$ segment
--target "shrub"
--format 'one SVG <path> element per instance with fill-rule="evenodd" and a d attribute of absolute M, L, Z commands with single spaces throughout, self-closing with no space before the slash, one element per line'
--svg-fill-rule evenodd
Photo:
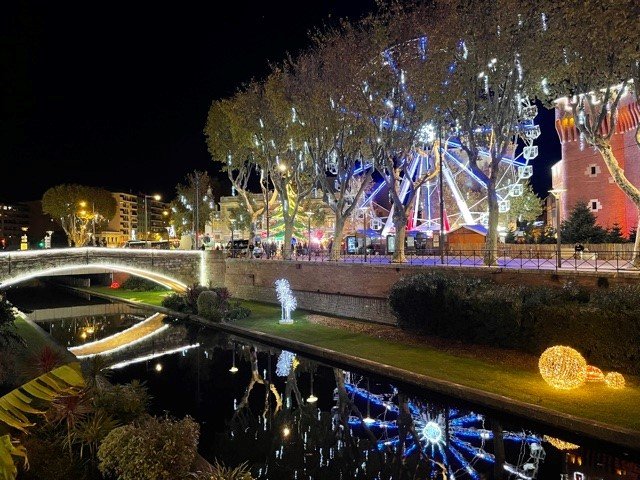
<path fill-rule="evenodd" d="M 120 285 L 121 290 L 122 289 L 133 291 L 157 291 L 166 290 L 166 288 L 150 280 L 140 277 L 131 275 Z"/>
<path fill-rule="evenodd" d="M 487 344 L 518 349 L 539 355 L 546 347 L 558 344 L 569 345 L 581 351 L 590 363 L 606 368 L 640 374 L 640 286 L 624 286 L 591 293 L 585 288 L 569 281 L 560 288 L 501 285 L 490 282 L 481 283 L 437 272 L 402 279 L 392 287 L 389 300 L 401 328 L 420 330 L 428 334 L 476 344 Z"/>
<path fill-rule="evenodd" d="M 251 313 L 251 310 L 247 308 L 240 305 L 238 301 L 232 306 L 230 307 L 225 317 L 225 321 L 235 321 L 243 319 L 249 317 Z"/>
<path fill-rule="evenodd" d="M 193 286 L 188 287 L 186 292 L 184 296 L 184 301 L 187 307 L 189 313 L 194 313 L 195 315 L 198 311 L 197 301 L 200 294 L 204 291 L 208 291 L 210 288 L 196 284 L 191 285 Z"/>
<path fill-rule="evenodd" d="M 181 420 L 175 420 L 168 418 L 149 417 L 137 424 L 131 424 L 113 429 L 102 442 L 98 451 L 99 468 L 102 475 L 110 475 L 121 480 L 159 480 L 173 478 L 185 478 L 196 455 L 199 432 L 199 425 L 188 416 Z"/>
<path fill-rule="evenodd" d="M 197 302 L 198 315 L 213 321 L 216 322 L 221 322 L 223 318 L 223 313 L 221 309 L 221 300 L 217 293 L 213 291 L 202 291 L 199 296 Z"/>
<path fill-rule="evenodd" d="M 120 385 L 108 385 L 104 388 L 96 391 L 94 398 L 94 403 L 95 407 L 110 415 L 123 424 L 139 419 L 145 414 L 150 402 L 150 397 L 144 384 L 134 379 L 131 383 Z"/>
<path fill-rule="evenodd" d="M 234 468 L 228 467 L 220 463 L 216 460 L 212 466 L 203 471 L 196 472 L 190 476 L 197 480 L 253 480 L 253 479 L 246 462 Z"/>
<path fill-rule="evenodd" d="M 188 308 L 185 302 L 184 296 L 177 293 L 173 293 L 163 298 L 162 302 L 162 306 L 171 310 L 179 312 L 187 312 Z"/>

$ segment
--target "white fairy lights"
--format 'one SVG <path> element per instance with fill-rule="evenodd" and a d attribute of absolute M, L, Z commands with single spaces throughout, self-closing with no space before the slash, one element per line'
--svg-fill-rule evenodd
<path fill-rule="evenodd" d="M 276 293 L 278 301 L 281 303 L 281 315 L 280 324 L 292 324 L 291 312 L 295 310 L 297 306 L 297 301 L 293 294 L 289 283 L 287 279 L 280 279 L 275 282 Z"/>

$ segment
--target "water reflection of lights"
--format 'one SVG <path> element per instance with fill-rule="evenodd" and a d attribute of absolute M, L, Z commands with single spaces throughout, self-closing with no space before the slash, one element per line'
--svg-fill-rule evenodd
<path fill-rule="evenodd" d="M 410 429 L 406 435 L 404 456 L 406 457 L 420 450 L 429 460 L 446 469 L 447 478 L 452 480 L 461 477 L 467 477 L 477 480 L 482 478 L 480 472 L 496 462 L 494 455 L 484 449 L 493 439 L 493 432 L 485 427 L 485 416 L 471 412 L 463 412 L 453 408 L 441 409 L 436 413 L 428 405 L 409 401 L 406 406 L 410 414 L 416 439 Z M 349 424 L 356 432 L 363 428 L 362 423 L 378 438 L 377 450 L 384 451 L 398 447 L 400 443 L 400 409 L 395 403 L 396 392 L 389 394 L 375 394 L 352 384 L 345 384 L 345 388 L 354 401 L 372 406 L 375 418 L 369 415 L 363 419 L 353 416 L 349 418 Z M 531 480 L 537 477 L 539 463 L 545 459 L 545 453 L 539 437 L 530 433 L 503 431 L 504 442 L 520 446 L 520 456 L 515 463 L 505 463 L 504 469 L 515 477 L 525 480 Z"/>
<path fill-rule="evenodd" d="M 173 349 L 162 351 L 121 362 L 115 364 L 106 368 L 112 369 L 116 369 L 123 368 L 130 365 L 143 362 L 157 358 L 163 356 L 186 351 L 200 346 L 200 343 L 195 343 L 197 344 L 189 345 Z"/>

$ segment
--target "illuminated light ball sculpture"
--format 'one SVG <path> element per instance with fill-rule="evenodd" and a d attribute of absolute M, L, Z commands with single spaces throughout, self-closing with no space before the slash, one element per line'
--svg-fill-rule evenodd
<path fill-rule="evenodd" d="M 584 384 L 587 377 L 587 363 L 580 353 L 571 347 L 563 346 L 554 346 L 545 350 L 540 357 L 539 362 L 539 370 L 544 380 L 550 385 L 556 388 L 561 389 L 568 390 L 576 388 Z"/>
<path fill-rule="evenodd" d="M 297 306 L 296 298 L 294 297 L 288 280 L 284 279 L 280 279 L 275 282 L 276 293 L 278 301 L 281 303 L 281 318 L 279 323 L 284 324 L 291 324 L 294 322 L 291 318 L 291 312 L 295 310 Z"/>
<path fill-rule="evenodd" d="M 622 374 L 615 372 L 608 372 L 604 379 L 607 386 L 614 389 L 623 389 L 625 386 L 625 380 Z"/>
<path fill-rule="evenodd" d="M 600 368 L 591 365 L 587 365 L 587 374 L 586 381 L 589 382 L 601 382 L 605 380 L 605 378 L 604 374 Z"/>

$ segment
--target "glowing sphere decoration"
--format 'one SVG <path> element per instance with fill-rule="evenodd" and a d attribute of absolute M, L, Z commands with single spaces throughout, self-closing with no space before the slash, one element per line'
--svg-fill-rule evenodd
<path fill-rule="evenodd" d="M 587 376 L 586 381 L 589 382 L 600 382 L 604 381 L 605 377 L 604 374 L 600 368 L 591 365 L 587 365 Z"/>
<path fill-rule="evenodd" d="M 615 372 L 610 372 L 606 374 L 604 379 L 607 386 L 614 389 L 621 389 L 625 387 L 625 380 L 622 374 Z"/>
<path fill-rule="evenodd" d="M 539 362 L 539 370 L 544 380 L 550 385 L 556 388 L 567 390 L 574 389 L 584 384 L 587 377 L 587 364 L 583 356 L 573 348 L 565 346 L 553 346 L 544 351 L 540 357 Z"/>

